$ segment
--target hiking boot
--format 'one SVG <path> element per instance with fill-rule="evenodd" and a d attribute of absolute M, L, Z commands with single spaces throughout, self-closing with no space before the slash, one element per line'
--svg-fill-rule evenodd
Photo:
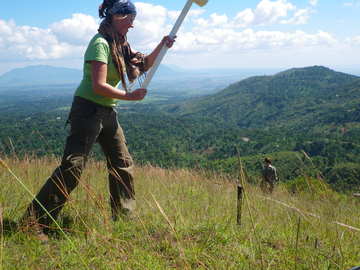
<path fill-rule="evenodd" d="M 112 216 L 112 220 L 115 222 L 120 220 L 125 221 L 131 221 L 135 219 L 136 217 L 134 213 L 135 212 L 125 211 L 127 212 L 123 211 L 120 213 L 115 213 L 117 214 L 113 213 Z"/>
<path fill-rule="evenodd" d="M 136 207 L 136 201 L 133 199 L 121 199 L 121 205 L 111 205 L 112 219 L 114 221 L 116 221 L 120 219 L 123 220 L 131 220 L 135 218 L 134 212 Z"/>
<path fill-rule="evenodd" d="M 43 232 L 38 232 L 35 234 L 34 235 L 35 238 L 39 241 L 44 244 L 49 242 L 49 238 L 47 234 L 46 234 L 42 231 Z"/>
<path fill-rule="evenodd" d="M 19 230 L 22 232 L 32 236 L 36 239 L 43 243 L 47 243 L 49 240 L 49 239 L 48 235 L 44 232 L 43 225 L 39 224 L 36 220 L 30 218 L 27 220 L 21 220 L 20 224 L 19 225 Z"/>

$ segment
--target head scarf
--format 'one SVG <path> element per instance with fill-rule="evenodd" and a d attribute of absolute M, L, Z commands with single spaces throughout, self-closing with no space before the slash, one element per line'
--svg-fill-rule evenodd
<path fill-rule="evenodd" d="M 121 36 L 112 28 L 111 23 L 109 19 L 113 15 L 136 15 L 136 10 L 135 5 L 131 2 L 127 0 L 116 0 L 111 8 L 105 10 L 106 19 L 102 21 L 102 22 L 98 31 L 109 43 L 111 51 L 112 58 L 120 76 L 121 82 L 123 87 L 127 92 L 127 88 L 124 74 L 126 74 L 130 82 L 132 82 L 140 75 L 145 72 L 145 56 L 140 53 L 133 54 L 131 50 L 129 45 L 126 40 L 126 36 Z"/>
<path fill-rule="evenodd" d="M 111 8 L 106 11 L 106 15 L 113 15 L 117 14 L 122 15 L 129 15 L 127 14 L 135 15 L 137 14 L 135 5 L 132 2 L 128 0 L 117 0 L 113 5 Z"/>

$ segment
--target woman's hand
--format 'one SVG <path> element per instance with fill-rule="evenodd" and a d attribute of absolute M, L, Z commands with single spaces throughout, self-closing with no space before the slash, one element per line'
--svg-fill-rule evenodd
<path fill-rule="evenodd" d="M 168 46 L 166 47 L 171 48 L 175 42 L 176 36 L 172 37 L 168 36 L 165 36 L 153 51 L 153 52 L 145 57 L 145 70 L 146 70 L 150 69 L 153 65 L 155 61 L 155 60 L 163 47 L 164 46 Z"/>
<path fill-rule="evenodd" d="M 162 39 L 161 43 L 164 47 L 164 45 L 168 47 L 169 48 L 171 48 L 173 45 L 175 41 L 177 36 L 172 37 L 170 36 L 166 36 Z"/>
<path fill-rule="evenodd" d="M 141 88 L 139 88 L 131 92 L 127 92 L 125 98 L 127 100 L 138 101 L 144 99 L 147 93 L 147 89 Z"/>

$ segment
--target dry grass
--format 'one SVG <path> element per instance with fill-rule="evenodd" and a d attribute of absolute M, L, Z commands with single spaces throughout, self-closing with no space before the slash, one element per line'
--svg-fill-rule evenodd
<path fill-rule="evenodd" d="M 14 230 L 10 230 L 7 225 L 16 220 L 22 215 L 31 197 L 13 178 L 5 168 L 0 170 L 0 179 L 2 186 L 0 193 L 0 220 L 4 219 L 1 241 L 0 269 L 277 269 L 335 269 L 344 270 L 360 264 L 359 244 L 360 240 L 360 230 L 359 199 L 340 195 L 323 188 L 309 193 L 291 194 L 282 186 L 278 186 L 274 194 L 269 197 L 262 194 L 258 187 L 245 184 L 245 197 L 243 201 L 242 226 L 236 224 L 236 183 L 218 176 L 207 176 L 203 173 L 181 169 L 166 170 L 149 166 L 136 169 L 136 188 L 137 206 L 136 217 L 132 220 L 113 223 L 110 218 L 106 169 L 103 162 L 90 161 L 77 189 L 72 193 L 69 202 L 64 209 L 59 220 L 70 241 L 60 233 L 55 233 L 48 244 L 43 245 L 29 236 Z M 5 163 L 32 192 L 36 193 L 57 164 L 57 160 L 50 158 L 29 158 L 23 160 L 5 159 Z"/>

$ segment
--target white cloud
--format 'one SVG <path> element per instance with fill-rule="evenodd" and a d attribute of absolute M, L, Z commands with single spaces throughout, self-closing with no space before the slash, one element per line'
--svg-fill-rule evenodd
<path fill-rule="evenodd" d="M 212 22 L 212 26 L 216 26 L 218 25 L 220 26 L 228 23 L 228 17 L 225 15 L 219 15 L 216 13 L 214 13 L 210 15 L 210 18 Z"/>
<path fill-rule="evenodd" d="M 343 4 L 344 6 L 348 7 L 352 7 L 356 6 L 356 7 L 360 6 L 360 1 L 358 0 L 350 0 L 352 1 L 348 1 Z"/>
<path fill-rule="evenodd" d="M 258 5 L 255 10 L 255 19 L 254 23 L 258 25 L 269 24 L 275 23 L 279 21 L 279 19 L 286 17 L 287 17 L 289 12 L 295 10 L 297 8 L 286 0 L 269 1 L 271 0 L 262 0 Z"/>
<path fill-rule="evenodd" d="M 222 61 L 222 55 L 238 55 L 245 54 L 254 55 L 258 53 L 271 54 L 276 51 L 287 51 L 308 52 L 309 58 L 316 57 L 310 53 L 316 51 L 321 52 L 322 49 L 330 50 L 342 46 L 360 46 L 360 37 L 349 38 L 344 42 L 338 39 L 331 33 L 323 31 L 316 31 L 308 32 L 289 28 L 285 31 L 273 30 L 269 26 L 276 24 L 300 25 L 306 23 L 310 17 L 312 8 L 299 9 L 287 0 L 261 0 L 253 10 L 249 8 L 241 11 L 234 17 L 230 17 L 225 14 L 213 13 L 205 16 L 204 10 L 196 9 L 189 14 L 190 18 L 178 34 L 178 39 L 166 60 L 170 62 L 174 59 L 182 59 L 183 64 L 192 62 L 202 55 L 203 59 L 215 65 L 217 61 Z M 98 27 L 98 19 L 84 14 L 74 14 L 70 17 L 51 24 L 48 29 L 26 26 L 19 26 L 13 21 L 0 20 L 0 59 L 8 61 L 62 59 L 77 58 L 81 62 L 84 51 L 91 37 L 95 34 Z M 179 12 L 165 9 L 163 6 L 137 2 L 136 5 L 138 9 L 138 15 L 135 21 L 135 27 L 129 33 L 128 39 L 132 45 L 133 49 L 148 53 L 155 47 L 164 35 L 168 34 Z M 311 5 L 316 5 L 317 1 L 308 0 Z M 218 55 L 214 60 L 213 55 Z"/>
<path fill-rule="evenodd" d="M 316 6 L 318 4 L 318 0 L 309 0 L 309 4 L 312 6 Z"/>
<path fill-rule="evenodd" d="M 166 32 L 164 31 L 168 29 L 167 23 L 168 11 L 162 6 L 158 5 L 154 5 L 146 3 L 141 3 L 137 2 L 136 6 L 138 10 L 138 14 L 134 25 L 134 29 L 131 29 L 129 33 L 129 40 L 131 40 L 136 44 L 139 49 L 147 49 L 149 46 L 154 47 L 156 44 L 153 42 L 159 41 Z"/>
<path fill-rule="evenodd" d="M 235 25 L 238 27 L 245 27 L 251 25 L 255 20 L 255 13 L 251 10 L 253 9 L 248 8 L 238 13 L 235 18 Z"/>
<path fill-rule="evenodd" d="M 321 31 L 313 34 L 310 34 L 303 31 L 285 32 L 277 31 L 256 31 L 249 28 L 242 31 L 237 31 L 233 29 L 209 28 L 200 32 L 190 32 L 182 34 L 180 39 L 173 51 L 188 53 L 191 52 L 218 51 L 222 51 L 225 53 L 234 52 L 239 52 L 247 50 L 270 50 L 276 48 L 298 48 L 320 46 L 334 46 L 339 42 L 329 33 Z"/>
<path fill-rule="evenodd" d="M 229 20 L 227 16 L 224 14 L 225 15 L 220 15 L 216 13 L 212 13 L 214 14 L 211 14 L 209 19 L 200 18 L 193 21 L 197 24 L 202 27 L 208 27 L 221 26 L 225 26 L 227 25 Z"/>
<path fill-rule="evenodd" d="M 306 24 L 308 21 L 310 17 L 310 15 L 312 11 L 309 9 L 299 9 L 294 13 L 293 17 L 287 20 L 284 20 L 280 22 L 283 24 L 293 24 L 297 25 Z"/>
<path fill-rule="evenodd" d="M 58 59 L 64 57 L 78 54 L 81 48 L 60 41 L 54 33 L 49 29 L 44 29 L 36 27 L 24 26 L 17 26 L 15 22 L 11 20 L 9 21 L 0 20 L 0 58 L 4 60 L 39 59 Z"/>
<path fill-rule="evenodd" d="M 185 19 L 188 19 L 193 17 L 197 17 L 205 13 L 205 9 L 191 9 L 188 13 Z M 168 15 L 171 20 L 175 21 L 179 16 L 181 12 L 182 11 L 168 11 Z"/>
<path fill-rule="evenodd" d="M 254 10 L 249 8 L 242 11 L 237 14 L 235 18 L 234 24 L 239 27 L 244 27 L 258 25 L 266 25 L 278 23 L 288 17 L 289 13 L 297 10 L 296 6 L 292 4 L 286 0 L 278 0 L 274 1 L 266 0 L 261 0 Z"/>
<path fill-rule="evenodd" d="M 360 36 L 353 36 L 355 37 L 348 38 L 345 40 L 346 44 L 350 45 L 351 46 L 360 46 Z"/>
<path fill-rule="evenodd" d="M 98 23 L 93 16 L 82 14 L 73 14 L 71 18 L 62 20 L 63 21 L 53 23 L 50 27 L 51 32 L 57 37 L 59 41 L 64 42 L 75 45 L 85 45 L 98 29 Z"/>

